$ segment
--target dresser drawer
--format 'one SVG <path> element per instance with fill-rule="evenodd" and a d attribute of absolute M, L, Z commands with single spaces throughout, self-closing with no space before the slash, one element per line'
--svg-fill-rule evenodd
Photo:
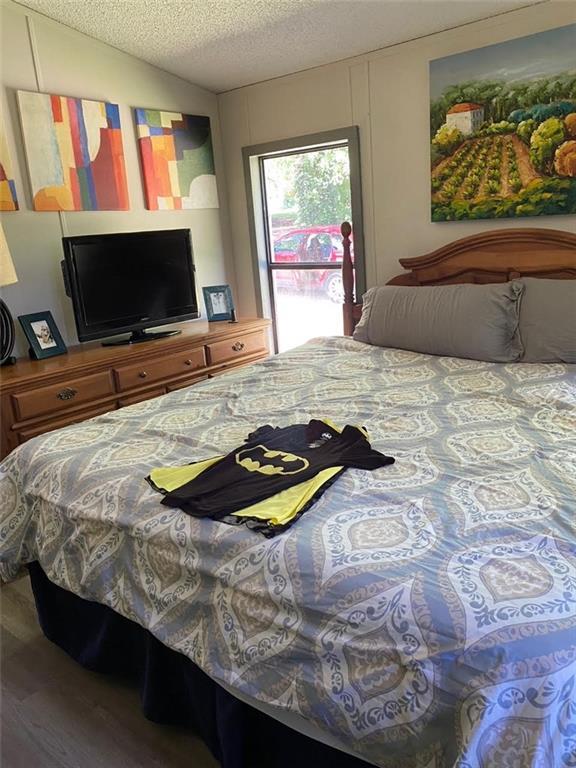
<path fill-rule="evenodd" d="M 259 331 L 253 333 L 240 335 L 225 341 L 217 342 L 207 345 L 209 364 L 214 365 L 238 358 L 252 355 L 259 352 L 263 352 L 267 351 L 265 336 L 263 331 Z"/>
<path fill-rule="evenodd" d="M 114 393 L 114 388 L 112 378 L 108 370 L 100 373 L 67 380 L 60 383 L 26 391 L 12 395 L 12 399 L 18 420 L 25 420 L 45 414 L 63 412 L 71 409 L 84 402 L 90 402 Z"/>
<path fill-rule="evenodd" d="M 120 390 L 126 390 L 156 382 L 166 380 L 172 377 L 203 368 L 206 364 L 204 349 L 200 348 L 189 351 L 185 351 L 167 356 L 163 356 L 134 365 L 119 367 L 114 370 Z"/>

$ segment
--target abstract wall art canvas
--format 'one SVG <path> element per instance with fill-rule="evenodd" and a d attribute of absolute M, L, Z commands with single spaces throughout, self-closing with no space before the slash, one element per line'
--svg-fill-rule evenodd
<path fill-rule="evenodd" d="M 435 60 L 430 62 L 431 210 L 433 221 L 527 217 L 576 213 L 576 24 Z"/>
<path fill-rule="evenodd" d="M 15 211 L 19 209 L 16 189 L 15 185 L 13 168 L 7 142 L 6 135 L 3 124 L 0 119 L 0 211 Z"/>
<path fill-rule="evenodd" d="M 129 205 L 122 139 L 118 105 L 105 102 L 23 91 L 18 91 L 18 101 L 35 211 L 84 211 L 127 210 Z"/>
<path fill-rule="evenodd" d="M 147 208 L 151 210 L 165 210 L 218 208 L 218 200 L 209 117 L 149 109 L 137 108 L 135 112 L 136 125 L 144 183 Z"/>

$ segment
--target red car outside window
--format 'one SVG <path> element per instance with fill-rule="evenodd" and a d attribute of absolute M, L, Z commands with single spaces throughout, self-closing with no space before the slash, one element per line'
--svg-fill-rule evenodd
<path fill-rule="evenodd" d="M 337 269 L 322 269 L 321 265 L 327 263 L 341 263 L 343 255 L 342 239 L 339 225 L 328 226 L 308 227 L 284 229 L 273 241 L 272 263 L 295 263 L 318 264 L 320 268 L 313 270 L 276 270 L 276 286 L 288 290 L 305 290 L 323 293 L 334 302 L 343 302 L 343 292 L 341 271 Z"/>

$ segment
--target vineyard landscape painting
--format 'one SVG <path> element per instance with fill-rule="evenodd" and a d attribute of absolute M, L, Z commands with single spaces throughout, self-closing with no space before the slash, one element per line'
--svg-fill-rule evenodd
<path fill-rule="evenodd" d="M 431 134 L 431 196 L 433 221 L 509 218 L 576 213 L 576 24 L 436 60 L 430 62 Z"/>

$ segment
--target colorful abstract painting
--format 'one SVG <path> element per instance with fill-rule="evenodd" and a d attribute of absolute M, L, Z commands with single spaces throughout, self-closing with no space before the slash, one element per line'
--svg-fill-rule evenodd
<path fill-rule="evenodd" d="M 444 58 L 430 61 L 430 82 L 431 196 L 433 221 L 509 218 L 576 213 L 576 25 L 573 24 Z"/>
<path fill-rule="evenodd" d="M 188 115 L 172 112 L 138 108 L 135 111 L 137 131 L 146 197 L 146 207 L 151 210 L 162 210 L 218 208 L 218 200 L 209 117 Z"/>
<path fill-rule="evenodd" d="M 68 211 L 127 210 L 129 206 L 126 176 L 118 105 L 105 102 L 30 92 L 18 91 L 18 100 L 32 192 L 34 209 L 38 211 Z"/>
<path fill-rule="evenodd" d="M 0 211 L 15 211 L 19 209 L 12 165 L 8 148 L 4 126 L 0 120 Z"/>

